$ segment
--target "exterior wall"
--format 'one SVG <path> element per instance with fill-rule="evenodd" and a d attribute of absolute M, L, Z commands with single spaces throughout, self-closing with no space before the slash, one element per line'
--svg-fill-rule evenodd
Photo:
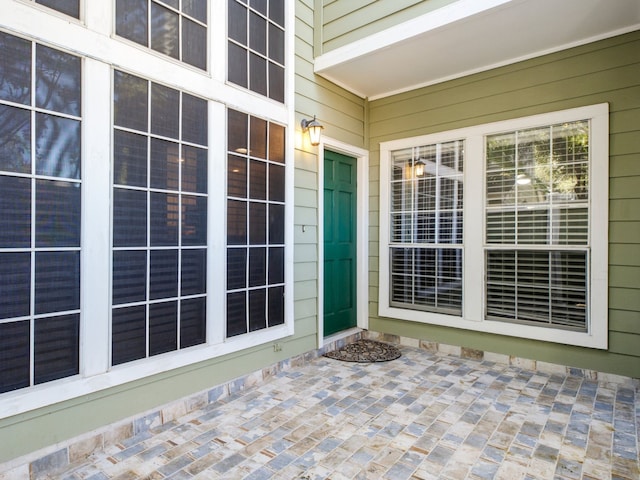
<path fill-rule="evenodd" d="M 262 371 L 317 348 L 318 254 L 318 167 L 317 148 L 310 146 L 300 130 L 300 119 L 316 115 L 325 127 L 324 133 L 340 141 L 363 149 L 365 143 L 364 128 L 365 101 L 314 75 L 313 66 L 314 15 L 313 0 L 295 1 L 295 62 L 289 67 L 295 69 L 295 164 L 294 187 L 294 303 L 295 335 L 277 341 L 282 349 L 276 352 L 271 342 L 149 377 L 18 415 L 0 419 L 0 464 L 33 452 L 121 421 L 193 395 L 247 374 Z"/>
<path fill-rule="evenodd" d="M 380 31 L 453 3 L 458 0 L 395 0 L 391 2 L 382 2 L 375 0 L 351 0 L 347 1 L 331 0 L 316 0 L 319 12 L 322 36 L 318 44 L 318 55 L 332 50 Z"/>
<path fill-rule="evenodd" d="M 640 206 L 640 70 L 640 30 L 628 34 L 463 78 L 375 101 L 370 103 L 371 207 L 370 258 L 370 330 L 486 351 L 640 378 Z M 443 327 L 432 326 L 378 317 L 378 240 L 379 184 L 373 180 L 379 169 L 379 142 L 426 134 L 535 114 L 594 104 L 608 102 L 610 111 L 609 292 L 609 320 L 609 350 L 604 351 L 557 345 Z"/>

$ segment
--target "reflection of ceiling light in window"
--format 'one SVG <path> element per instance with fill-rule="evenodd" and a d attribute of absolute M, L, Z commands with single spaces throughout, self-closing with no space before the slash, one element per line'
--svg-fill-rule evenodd
<path fill-rule="evenodd" d="M 524 174 L 518 174 L 517 176 L 516 183 L 519 185 L 527 185 L 531 183 L 531 179 L 528 175 Z"/>
<path fill-rule="evenodd" d="M 236 148 L 235 151 L 237 153 L 243 154 L 247 154 L 248 153 L 248 149 L 245 147 L 238 147 L 240 148 Z"/>
<path fill-rule="evenodd" d="M 236 168 L 235 168 L 231 170 L 233 174 L 234 173 L 239 173 L 240 171 L 240 169 Z"/>

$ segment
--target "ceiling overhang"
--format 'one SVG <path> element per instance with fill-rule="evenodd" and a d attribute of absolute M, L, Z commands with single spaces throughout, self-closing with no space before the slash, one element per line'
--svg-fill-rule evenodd
<path fill-rule="evenodd" d="M 458 0 L 457 2 L 331 51 L 315 59 L 315 72 L 320 75 L 358 95 L 372 100 L 457 78 L 628 32 L 640 29 L 640 0 Z"/>

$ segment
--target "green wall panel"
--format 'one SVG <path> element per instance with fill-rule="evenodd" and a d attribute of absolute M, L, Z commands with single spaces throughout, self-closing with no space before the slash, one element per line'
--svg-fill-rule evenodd
<path fill-rule="evenodd" d="M 480 333 L 377 317 L 377 262 L 370 261 L 372 273 L 370 293 L 371 329 L 388 333 L 528 358 L 632 376 L 640 378 L 640 317 L 640 137 L 640 30 L 631 33 L 530 60 L 374 101 L 369 104 L 371 165 L 378 165 L 379 146 L 381 142 L 536 114 L 600 103 L 608 103 L 610 111 L 610 165 L 609 236 L 610 268 L 609 307 L 610 315 L 608 351 L 597 350 Z M 378 214 L 377 180 L 371 182 L 370 210 L 374 214 Z M 378 256 L 376 230 L 371 228 L 370 256 Z"/>

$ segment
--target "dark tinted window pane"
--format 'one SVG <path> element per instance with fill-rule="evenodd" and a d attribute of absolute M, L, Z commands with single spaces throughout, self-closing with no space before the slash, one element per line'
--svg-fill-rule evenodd
<path fill-rule="evenodd" d="M 269 244 L 284 244 L 284 205 L 277 205 L 271 204 L 269 207 Z"/>
<path fill-rule="evenodd" d="M 0 105 L 0 140 L 0 170 L 23 173 L 31 173 L 31 115 L 29 111 L 14 107 L 4 105 Z"/>
<path fill-rule="evenodd" d="M 249 5 L 254 9 L 266 16 L 267 14 L 267 8 L 268 0 L 250 0 Z"/>
<path fill-rule="evenodd" d="M 75 18 L 79 18 L 79 0 L 36 0 L 36 3 L 41 4 Z"/>
<path fill-rule="evenodd" d="M 146 357 L 146 309 L 145 305 L 130 307 L 118 309 L 114 309 L 112 315 L 112 364 L 116 365 Z"/>
<path fill-rule="evenodd" d="M 27 105 L 31 103 L 31 43 L 27 41 L 0 31 L 0 51 L 3 53 L 0 56 L 0 99 L 6 100 Z"/>
<path fill-rule="evenodd" d="M 267 60 L 255 54 L 249 53 L 249 59 L 250 63 L 249 68 L 249 89 L 265 96 L 267 95 Z"/>
<path fill-rule="evenodd" d="M 113 277 L 112 296 L 114 305 L 142 301 L 146 300 L 147 251 L 113 251 Z"/>
<path fill-rule="evenodd" d="M 60 181 L 36 180 L 36 247 L 80 247 L 81 203 L 81 189 L 80 184 Z"/>
<path fill-rule="evenodd" d="M 228 37 L 244 45 L 247 45 L 247 8 L 243 6 L 234 0 L 228 0 Z"/>
<path fill-rule="evenodd" d="M 152 250 L 150 253 L 149 286 L 149 299 L 153 300 L 157 299 L 177 297 L 178 293 L 178 250 Z"/>
<path fill-rule="evenodd" d="M 186 348 L 195 345 L 204 343 L 206 340 L 206 298 L 195 298 L 181 301 L 180 308 L 180 348 Z"/>
<path fill-rule="evenodd" d="M 179 58 L 179 15 L 153 2 L 151 4 L 151 48 L 157 51 L 177 59 Z"/>
<path fill-rule="evenodd" d="M 269 260 L 268 264 L 269 270 L 269 278 L 268 283 L 271 284 L 284 283 L 284 266 L 285 262 L 284 253 L 284 247 L 275 247 L 269 248 Z"/>
<path fill-rule="evenodd" d="M 269 200 L 272 201 L 285 202 L 285 168 L 282 166 L 271 164 L 269 166 Z"/>
<path fill-rule="evenodd" d="M 249 248 L 249 287 L 261 286 L 266 284 L 266 248 Z"/>
<path fill-rule="evenodd" d="M 269 18 L 284 28 L 285 7 L 284 0 L 269 0 Z"/>
<path fill-rule="evenodd" d="M 143 187 L 147 187 L 147 137 L 127 132 L 114 131 L 114 183 L 119 184 Z"/>
<path fill-rule="evenodd" d="M 80 58 L 37 44 L 36 55 L 36 106 L 42 108 L 72 115 L 79 116 L 81 111 L 81 67 Z"/>
<path fill-rule="evenodd" d="M 147 240 L 147 194 L 143 191 L 136 191 L 118 188 L 114 188 L 114 205 L 113 235 L 115 247 L 138 246 L 146 246 Z"/>
<path fill-rule="evenodd" d="M 198 197 L 182 195 L 182 208 L 183 212 L 182 223 L 182 244 L 186 246 L 205 246 L 207 242 L 207 197 Z"/>
<path fill-rule="evenodd" d="M 179 122 L 180 100 L 180 95 L 177 90 L 153 83 L 151 89 L 151 132 L 155 134 L 172 138 L 179 139 Z"/>
<path fill-rule="evenodd" d="M 116 7 L 116 34 L 126 38 L 139 44 L 147 46 L 148 42 L 147 17 L 148 0 L 117 0 Z"/>
<path fill-rule="evenodd" d="M 247 50 L 229 41 L 228 46 L 228 80 L 233 83 L 243 87 L 247 87 L 247 74 L 248 70 L 247 63 Z"/>
<path fill-rule="evenodd" d="M 65 251 L 63 252 L 37 252 L 35 258 L 35 313 L 39 314 L 80 309 L 80 254 L 76 251 Z"/>
<path fill-rule="evenodd" d="M 269 127 L 269 159 L 272 161 L 276 161 L 281 163 L 285 163 L 285 127 L 270 122 Z"/>
<path fill-rule="evenodd" d="M 265 18 L 260 16 L 253 12 L 250 12 L 249 25 L 249 47 L 253 50 L 258 52 L 263 55 L 266 55 L 266 43 L 267 22 Z"/>
<path fill-rule="evenodd" d="M 182 163 L 182 186 L 182 191 L 202 193 L 207 193 L 207 151 L 203 149 L 187 146 L 183 146 Z"/>
<path fill-rule="evenodd" d="M 202 249 L 192 250 L 186 250 L 182 249 L 181 282 L 181 294 L 185 296 L 188 295 L 202 294 L 206 293 L 206 250 Z"/>
<path fill-rule="evenodd" d="M 248 154 L 248 115 L 234 110 L 228 109 L 228 123 L 227 127 L 228 135 L 228 150 L 240 154 Z"/>
<path fill-rule="evenodd" d="M 31 180 L 27 178 L 23 178 L 4 176 L 0 175 L 0 211 L 2 214 L 0 217 L 0 248 L 29 248 L 31 245 Z"/>
<path fill-rule="evenodd" d="M 56 317 L 36 319 L 35 324 L 34 351 L 34 383 L 38 384 L 78 374 L 79 370 L 79 333 L 80 327 L 79 314 Z"/>
<path fill-rule="evenodd" d="M 150 242 L 152 246 L 169 246 L 178 245 L 178 195 L 151 192 L 150 233 Z"/>
<path fill-rule="evenodd" d="M 208 130 L 208 118 L 207 111 L 208 105 L 206 100 L 183 93 L 182 96 L 182 139 L 185 141 L 205 146 L 207 146 Z"/>
<path fill-rule="evenodd" d="M 264 159 L 266 158 L 267 146 L 267 123 L 265 120 L 252 116 L 250 120 L 250 152 L 251 156 Z"/>
<path fill-rule="evenodd" d="M 227 295 L 227 337 L 230 337 L 246 333 L 247 332 L 246 317 L 246 292 L 242 291 L 243 292 L 229 293 Z"/>
<path fill-rule="evenodd" d="M 266 313 L 266 289 L 261 289 L 257 290 L 249 291 L 249 330 L 254 331 L 266 328 L 267 324 Z"/>
<path fill-rule="evenodd" d="M 27 252 L 23 252 L 17 253 L 13 252 L 11 253 L 0 253 L 0 318 L 8 318 L 26 316 L 30 314 L 31 255 Z M 0 342 L 2 338 L 0 335 Z"/>
<path fill-rule="evenodd" d="M 206 69 L 207 60 L 206 56 L 207 52 L 207 35 L 206 28 L 183 17 L 182 24 L 182 59 L 184 62 L 204 70 Z"/>
<path fill-rule="evenodd" d="M 182 146 L 182 190 L 188 192 L 207 193 L 207 151 L 201 148 Z"/>
<path fill-rule="evenodd" d="M 169 6 L 175 8 L 173 9 L 178 9 L 179 7 L 179 0 L 160 0 L 160 1 Z"/>
<path fill-rule="evenodd" d="M 38 113 L 36 117 L 36 173 L 42 175 L 80 179 L 80 125 L 79 121 Z"/>
<path fill-rule="evenodd" d="M 191 16 L 204 23 L 206 23 L 207 19 L 207 0 L 183 0 L 183 4 L 182 9 L 183 13 Z"/>
<path fill-rule="evenodd" d="M 151 138 L 150 179 L 152 188 L 176 190 L 179 188 L 179 144 L 163 140 Z"/>
<path fill-rule="evenodd" d="M 30 380 L 30 321 L 23 321 L 0 324 L 0 393 L 6 392 L 29 386 Z"/>
<path fill-rule="evenodd" d="M 247 241 L 247 203 L 241 201 L 229 200 L 227 203 L 227 243 L 230 245 L 244 245 Z"/>
<path fill-rule="evenodd" d="M 285 42 L 284 31 L 280 28 L 272 24 L 269 24 L 269 48 L 268 55 L 270 59 L 277 63 L 284 64 L 284 48 Z"/>
<path fill-rule="evenodd" d="M 284 68 L 270 62 L 269 65 L 269 98 L 280 102 L 284 102 Z"/>
<path fill-rule="evenodd" d="M 247 250 L 244 248 L 229 248 L 227 251 L 227 290 L 231 290 L 243 288 L 246 288 L 247 264 Z"/>
<path fill-rule="evenodd" d="M 251 160 L 250 163 L 250 198 L 264 200 L 266 199 L 267 167 L 265 162 Z"/>
<path fill-rule="evenodd" d="M 177 350 L 177 301 L 169 302 L 149 305 L 149 355 L 156 355 L 167 352 Z"/>
<path fill-rule="evenodd" d="M 114 121 L 115 125 L 147 132 L 148 103 L 148 82 L 140 78 L 122 72 L 116 71 L 114 74 Z"/>
<path fill-rule="evenodd" d="M 227 188 L 227 196 L 238 197 L 243 198 L 247 196 L 247 159 L 230 155 L 228 156 Z"/>
<path fill-rule="evenodd" d="M 268 299 L 269 304 L 268 307 L 268 320 L 269 326 L 284 324 L 284 286 L 280 286 L 269 288 Z"/>
<path fill-rule="evenodd" d="M 250 211 L 249 228 L 249 236 L 250 244 L 254 245 L 259 244 L 266 244 L 266 204 L 262 203 L 257 203 L 251 202 L 249 207 Z"/>

